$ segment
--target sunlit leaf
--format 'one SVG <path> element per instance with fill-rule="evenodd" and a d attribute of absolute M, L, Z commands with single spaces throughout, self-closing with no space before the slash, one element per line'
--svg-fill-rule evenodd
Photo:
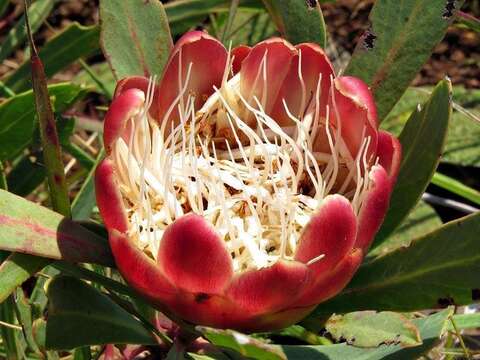
<path fill-rule="evenodd" d="M 371 28 L 367 30 L 357 45 L 350 62 L 345 72 L 346 74 L 359 77 L 371 86 L 374 94 L 380 120 L 384 118 L 402 95 L 431 54 L 436 44 L 442 40 L 447 29 L 455 17 L 455 9 L 459 9 L 463 5 L 464 0 L 453 0 L 454 9 L 447 8 L 448 0 L 415 0 L 399 1 L 377 0 L 370 15 Z"/>
<path fill-rule="evenodd" d="M 408 318 L 401 314 L 392 312 L 359 311 L 342 315 L 334 315 L 329 318 L 325 326 L 327 331 L 332 335 L 335 340 L 340 341 L 344 340 L 350 345 L 361 347 L 377 347 L 382 344 L 399 344 L 405 347 L 417 346 L 421 344 L 421 340 L 419 332 L 417 328 Z"/>
<path fill-rule="evenodd" d="M 107 240 L 89 231 L 80 225 L 48 209 L 5 191 L 0 190 L 0 249 L 13 251 L 55 259 L 61 259 L 74 262 L 92 262 L 107 265 L 113 265 L 113 260 Z"/>
<path fill-rule="evenodd" d="M 326 45 L 326 30 L 322 12 L 319 3 L 315 1 L 295 0 L 263 0 L 265 5 L 277 26 L 278 29 L 283 36 L 292 43 L 296 44 L 304 42 L 313 42 L 318 44 L 324 49 Z"/>
<path fill-rule="evenodd" d="M 395 345 L 382 345 L 375 349 L 354 347 L 346 344 L 341 344 L 322 346 L 282 346 L 289 360 L 317 359 L 334 360 L 356 359 L 367 360 L 397 360 L 416 359 L 429 350 L 437 343 L 444 329 L 449 316 L 453 313 L 453 309 L 450 308 L 427 317 L 412 320 L 412 323 L 419 329 L 422 344 L 414 347 L 406 348 L 399 344 Z"/>
<path fill-rule="evenodd" d="M 69 26 L 41 47 L 39 54 L 44 64 L 46 77 L 50 77 L 70 64 L 82 57 L 87 56 L 99 50 L 98 44 L 99 40 L 99 26 L 83 26 L 75 22 Z M 5 85 L 14 91 L 19 92 L 27 90 L 30 86 L 30 64 L 27 60 L 6 79 Z"/>
<path fill-rule="evenodd" d="M 167 17 L 162 4 L 157 0 L 150 1 L 138 0 L 101 0 L 100 5 L 101 29 L 101 44 L 106 57 L 117 79 L 134 75 L 160 75 L 167 61 L 172 44 Z"/>

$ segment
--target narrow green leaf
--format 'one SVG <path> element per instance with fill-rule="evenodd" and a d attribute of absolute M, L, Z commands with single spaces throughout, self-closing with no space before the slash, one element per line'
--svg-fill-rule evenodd
<path fill-rule="evenodd" d="M 2 45 L 0 48 L 0 63 L 4 61 L 17 47 L 22 45 L 27 38 L 27 34 L 25 26 L 25 16 L 22 16 L 21 18 L 9 32 L 7 36 L 2 41 Z M 55 3 L 55 0 L 38 0 L 30 6 L 28 11 L 32 32 L 35 33 L 48 16 L 52 9 Z"/>
<path fill-rule="evenodd" d="M 167 17 L 162 4 L 157 0 L 148 1 L 140 0 L 100 0 L 101 33 L 101 44 L 105 55 L 117 79 L 134 75 L 160 75 L 168 59 L 172 43 Z"/>
<path fill-rule="evenodd" d="M 400 98 L 423 65 L 427 60 L 435 47 L 442 39 L 448 27 L 455 17 L 455 9 L 459 9 L 463 5 L 464 0 L 453 0 L 454 10 L 447 7 L 448 1 L 444 0 L 413 0 L 399 1 L 377 0 L 370 15 L 371 27 L 364 35 L 358 43 L 351 60 L 345 72 L 346 74 L 361 77 L 371 88 L 375 97 L 379 118 L 381 120 L 385 117 Z"/>
<path fill-rule="evenodd" d="M 480 205 L 480 192 L 470 187 L 465 185 L 459 181 L 447 176 L 437 172 L 432 178 L 432 183 L 443 188 L 448 190 L 473 202 L 478 205 Z"/>
<path fill-rule="evenodd" d="M 457 314 L 453 316 L 456 325 L 459 330 L 470 329 L 480 328 L 480 313 L 471 313 L 467 314 Z M 454 331 L 453 325 L 450 322 L 448 325 L 448 330 L 450 331 Z"/>
<path fill-rule="evenodd" d="M 458 10 L 457 15 L 457 21 L 465 27 L 471 30 L 473 30 L 480 33 L 480 19 L 479 19 L 472 15 Z"/>
<path fill-rule="evenodd" d="M 7 179 L 8 187 L 9 191 L 17 195 L 24 197 L 31 193 L 44 181 L 45 175 L 45 170 L 42 164 L 42 157 L 41 152 L 36 151 L 22 157 L 15 165 L 8 174 Z"/>
<path fill-rule="evenodd" d="M 391 197 L 389 210 L 373 246 L 378 246 L 403 220 L 419 200 L 422 194 L 430 182 L 440 159 L 445 142 L 448 125 L 452 110 L 451 103 L 451 83 L 447 80 L 442 80 L 435 88 L 428 102 L 414 111 L 410 117 L 401 134 L 399 139 L 402 144 L 403 152 L 402 161 L 397 182 Z"/>
<path fill-rule="evenodd" d="M 40 58 L 45 65 L 45 73 L 48 79 L 55 74 L 80 58 L 87 56 L 99 50 L 98 42 L 100 30 L 98 26 L 90 26 L 86 27 L 74 22 L 46 43 L 39 52 Z M 14 91 L 19 92 L 27 90 L 30 86 L 30 66 L 29 61 L 25 62 L 8 77 L 5 81 L 5 85 Z"/>
<path fill-rule="evenodd" d="M 0 249 L 14 251 L 55 259 L 62 259 L 74 262 L 91 262 L 111 266 L 114 262 L 106 239 L 99 236 L 89 231 L 77 223 L 66 218 L 57 213 L 8 192 L 0 190 Z"/>
<path fill-rule="evenodd" d="M 62 157 L 62 153 L 59 141 L 55 118 L 50 100 L 44 68 L 35 46 L 29 20 L 28 11 L 27 0 L 24 0 L 25 10 L 25 17 L 30 49 L 30 59 L 33 91 L 35 102 L 35 107 L 39 125 L 43 154 L 43 158 L 46 166 L 46 170 L 50 199 L 53 209 L 58 212 L 67 217 L 71 216 L 70 202 Z"/>
<path fill-rule="evenodd" d="M 450 308 L 424 318 L 412 319 L 412 323 L 418 328 L 422 342 L 420 346 L 405 348 L 401 344 L 393 345 L 382 345 L 377 348 L 372 349 L 368 348 L 361 348 L 345 344 L 339 344 L 324 346 L 284 346 L 282 347 L 289 360 L 319 359 L 332 360 L 358 359 L 365 360 L 397 360 L 416 359 L 427 352 L 438 343 L 440 337 L 445 327 L 449 317 L 452 315 L 454 309 Z"/>
<path fill-rule="evenodd" d="M 8 190 L 8 184 L 6 175 L 4 167 L 1 161 L 0 162 L 0 189 Z"/>
<path fill-rule="evenodd" d="M 377 347 L 383 344 L 399 344 L 404 347 L 409 347 L 421 345 L 421 340 L 419 331 L 415 325 L 406 317 L 402 314 L 390 312 L 361 311 L 340 315 L 334 315 L 330 317 L 325 326 L 327 331 L 338 341 L 345 341 L 350 345 L 358 347 Z"/>
<path fill-rule="evenodd" d="M 196 330 L 203 334 L 203 336 L 213 344 L 217 346 L 233 350 L 242 355 L 243 358 L 248 358 L 270 360 L 286 360 L 286 356 L 278 346 L 267 344 L 259 340 L 233 330 L 223 330 L 200 326 L 196 326 Z"/>
<path fill-rule="evenodd" d="M 94 165 L 91 169 L 87 177 L 83 183 L 81 188 L 74 200 L 72 204 L 72 215 L 74 220 L 88 220 L 96 203 L 94 184 L 94 177 L 96 166 L 101 160 L 104 155 L 103 149 L 98 155 L 96 161 Z"/>
<path fill-rule="evenodd" d="M 73 360 L 90 360 L 92 359 L 92 355 L 90 349 L 90 347 L 86 346 L 84 347 L 76 348 L 74 351 Z"/>
<path fill-rule="evenodd" d="M 74 157 L 82 167 L 88 171 L 92 169 L 95 165 L 95 159 L 87 152 L 77 145 L 69 141 L 69 139 L 64 140 L 66 141 L 62 141 L 62 146 L 64 150 Z"/>
<path fill-rule="evenodd" d="M 466 89 L 460 86 L 454 86 L 452 106 L 454 111 L 449 125 L 447 141 L 442 156 L 442 161 L 464 166 L 480 166 L 480 156 L 478 156 L 478 148 L 480 145 L 480 123 L 472 117 L 480 118 L 480 90 L 476 89 Z M 386 118 L 382 124 L 382 128 L 396 135 L 399 135 L 410 114 L 418 104 L 426 101 L 431 94 L 433 88 L 427 87 L 409 87 L 405 93 Z"/>
<path fill-rule="evenodd" d="M 461 305 L 466 305 L 478 300 L 480 285 L 480 279 L 478 272 L 480 261 L 480 243 L 477 236 L 480 232 L 480 212 L 449 223 L 437 230 L 414 240 L 409 247 L 399 248 L 383 256 L 376 258 L 362 266 L 346 289 L 334 299 L 320 305 L 314 312 L 313 316 L 317 318 L 329 314 L 372 309 L 379 310 L 404 311 L 413 311 L 441 307 L 452 304 Z"/>
<path fill-rule="evenodd" d="M 265 6 L 269 12 L 278 29 L 283 36 L 292 43 L 296 44 L 304 42 L 313 42 L 319 44 L 322 48 L 326 48 L 326 28 L 320 5 L 316 0 L 312 2 L 303 0 L 263 0 Z"/>
<path fill-rule="evenodd" d="M 20 153 L 32 140 L 36 127 L 35 116 L 34 97 L 33 92 L 30 90 L 23 93 L 15 95 L 4 102 L 0 104 L 0 160 L 8 160 L 12 159 Z M 88 90 L 84 87 L 67 83 L 51 85 L 47 88 L 52 99 L 56 112 L 62 112 L 70 106 L 76 101 L 86 95 Z"/>
<path fill-rule="evenodd" d="M 46 349 L 69 349 L 81 346 L 107 344 L 111 343 L 120 344 L 157 344 L 155 338 L 144 327 L 140 322 L 105 295 L 84 282 L 72 277 L 59 276 L 52 280 L 47 289 L 47 294 L 49 301 L 48 318 L 46 332 Z"/>
<path fill-rule="evenodd" d="M 171 26 L 173 27 L 177 24 L 184 22 L 190 18 L 196 18 L 199 16 L 207 16 L 208 14 L 217 10 L 219 6 L 227 7 L 228 9 L 229 0 L 184 0 L 180 1 L 170 1 L 164 5 L 165 11 Z"/>
<path fill-rule="evenodd" d="M 88 87 L 99 93 L 102 93 L 110 99 L 113 95 L 116 83 L 115 79 L 108 63 L 102 62 L 88 67 L 88 71 L 84 66 L 84 70 L 80 71 L 72 80 L 74 84 L 80 84 Z"/>
<path fill-rule="evenodd" d="M 12 253 L 0 266 L 0 285 L 0 302 L 4 301 L 10 294 L 14 292 L 16 288 L 42 268 L 52 260 L 39 257 L 17 253 Z"/>
<path fill-rule="evenodd" d="M 16 313 L 23 330 L 23 333 L 26 343 L 30 350 L 38 354 L 40 350 L 34 339 L 33 334 L 33 330 L 32 326 L 33 322 L 32 315 L 32 310 L 27 298 L 21 288 L 17 288 L 15 295 Z"/>
<path fill-rule="evenodd" d="M 16 360 L 22 358 L 22 353 L 19 342 L 17 336 L 18 331 L 19 330 L 3 326 L 0 326 L 0 332 L 3 345 L 4 343 L 6 354 L 6 360 Z M 0 320 L 6 323 L 10 324 L 14 324 L 16 320 L 14 303 L 12 297 L 10 297 L 0 304 Z"/>

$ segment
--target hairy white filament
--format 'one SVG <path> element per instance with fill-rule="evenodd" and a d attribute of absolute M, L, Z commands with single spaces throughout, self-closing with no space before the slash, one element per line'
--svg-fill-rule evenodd
<path fill-rule="evenodd" d="M 262 85 L 260 94 L 249 94 L 245 98 L 240 92 L 239 74 L 228 80 L 233 59 L 229 55 L 221 86 L 207 100 L 201 109 L 195 109 L 195 96 L 187 92 L 193 64 L 188 65 L 185 77 L 179 65 L 178 83 L 179 93 L 159 123 L 149 117 L 149 109 L 153 101 L 155 77 L 149 83 L 144 107 L 130 119 L 128 141 L 120 138 L 115 145 L 113 156 L 119 171 L 120 189 L 124 197 L 130 222 L 130 234 L 142 249 L 155 258 L 164 232 L 168 225 L 185 214 L 191 212 L 201 215 L 212 224 L 224 241 L 231 255 L 236 272 L 268 266 L 281 259 L 290 259 L 294 256 L 302 231 L 328 194 L 338 192 L 350 198 L 355 212 L 360 211 L 364 194 L 370 185 L 368 152 L 371 142 L 370 136 L 364 139 L 354 160 L 341 136 L 341 123 L 332 88 L 328 90 L 333 100 L 326 108 L 326 115 L 320 119 L 320 105 L 322 76 L 318 80 L 314 93 L 308 95 L 302 73 L 300 52 L 298 62 L 298 75 L 302 91 L 298 113 L 290 110 L 287 101 L 283 100 L 284 111 L 291 121 L 290 125 L 282 127 L 266 111 L 268 93 L 267 52 L 263 57 L 254 81 Z M 315 139 L 323 130 L 328 143 L 329 153 L 314 151 Z M 230 135 L 219 138 L 214 136 L 218 123 L 227 127 Z M 324 255 L 320 255 L 309 261 L 308 265 L 321 261 Z M 340 177 L 342 166 L 348 171 Z"/>

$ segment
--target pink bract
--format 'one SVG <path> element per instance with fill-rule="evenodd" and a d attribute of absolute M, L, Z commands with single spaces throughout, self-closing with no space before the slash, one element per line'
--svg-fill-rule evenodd
<path fill-rule="evenodd" d="M 96 178 L 97 203 L 109 234 L 110 244 L 119 270 L 131 286 L 160 309 L 167 310 L 192 323 L 248 331 L 270 330 L 285 327 L 302 319 L 318 304 L 334 296 L 346 286 L 358 268 L 384 217 L 401 161 L 401 148 L 398 140 L 388 133 L 379 130 L 374 98 L 366 84 L 354 77 L 336 77 L 330 61 L 319 46 L 309 43 L 294 46 L 280 38 L 268 39 L 252 47 L 240 46 L 229 53 L 220 42 L 204 32 L 186 33 L 174 47 L 162 76 L 157 84 L 145 77 L 131 77 L 119 81 L 114 99 L 105 118 L 104 139 L 107 158 L 97 167 Z"/>

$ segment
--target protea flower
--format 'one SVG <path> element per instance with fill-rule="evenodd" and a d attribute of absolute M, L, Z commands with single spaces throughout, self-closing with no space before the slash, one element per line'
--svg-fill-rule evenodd
<path fill-rule="evenodd" d="M 176 43 L 159 84 L 144 77 L 129 77 L 118 82 L 115 97 L 105 118 L 104 139 L 107 156 L 96 171 L 96 186 L 98 206 L 109 232 L 110 244 L 119 270 L 130 285 L 160 309 L 166 309 L 195 324 L 252 331 L 280 328 L 299 321 L 317 305 L 340 292 L 353 276 L 384 217 L 401 158 L 400 143 L 389 134 L 378 130 L 375 104 L 369 89 L 361 80 L 351 77 L 335 77 L 333 67 L 320 47 L 309 42 L 294 46 L 279 37 L 266 40 L 251 48 L 243 46 L 227 51 L 219 41 L 202 32 L 189 32 Z"/>

